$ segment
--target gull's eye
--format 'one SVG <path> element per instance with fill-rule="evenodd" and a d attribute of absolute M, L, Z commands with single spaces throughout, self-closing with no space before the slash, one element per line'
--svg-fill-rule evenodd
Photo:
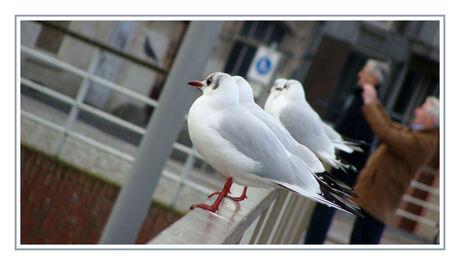
<path fill-rule="evenodd" d="M 211 78 L 208 78 L 206 82 L 206 83 L 208 87 L 211 83 L 212 82 Z"/>

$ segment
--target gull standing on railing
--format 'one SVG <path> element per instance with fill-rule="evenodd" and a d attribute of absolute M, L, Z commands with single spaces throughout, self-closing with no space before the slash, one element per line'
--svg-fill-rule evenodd
<path fill-rule="evenodd" d="M 276 107 L 273 103 L 281 96 L 282 92 L 284 86 L 287 81 L 287 79 L 281 78 L 276 80 L 275 81 L 273 86 L 270 90 L 269 93 L 270 93 L 266 101 L 264 106 L 264 110 L 270 113 L 276 113 L 276 109 L 271 109 Z"/>
<path fill-rule="evenodd" d="M 189 82 L 190 85 L 198 87 L 203 91 L 203 95 L 194 102 L 190 109 L 188 117 L 188 125 L 190 137 L 197 150 L 209 164 L 229 178 L 213 205 L 199 204 L 192 205 L 191 209 L 197 207 L 214 212 L 218 209 L 220 202 L 228 195 L 234 177 L 236 183 L 245 186 L 285 188 L 325 204 L 356 215 L 360 215 L 360 208 L 348 199 L 348 195 L 333 188 L 316 177 L 300 158 L 288 152 L 277 138 L 269 127 L 239 104 L 239 96 L 238 87 L 235 81 L 230 75 L 218 72 L 210 75 L 203 81 L 195 81 Z"/>
<path fill-rule="evenodd" d="M 239 95 L 239 104 L 245 108 L 268 126 L 283 145 L 290 153 L 300 158 L 310 169 L 316 175 L 323 181 L 328 182 L 330 186 L 351 195 L 355 195 L 350 187 L 333 176 L 328 172 L 326 170 L 321 162 L 312 151 L 305 146 L 296 141 L 283 126 L 281 123 L 265 111 L 258 105 L 255 102 L 251 85 L 245 79 L 240 76 L 232 76 L 238 85 Z M 286 79 L 278 79 L 273 88 L 281 87 L 284 86 Z"/>
<path fill-rule="evenodd" d="M 335 148 L 342 150 L 344 145 L 348 152 L 353 152 L 354 150 L 345 145 L 341 142 L 336 145 L 331 139 L 326 131 L 324 123 L 319 116 L 311 107 L 306 100 L 303 87 L 299 81 L 291 79 L 287 81 L 282 90 L 282 95 L 272 102 L 268 107 L 267 112 L 279 120 L 295 140 L 304 145 L 314 152 L 319 159 L 335 168 L 340 168 L 345 169 L 349 168 L 353 169 L 354 167 L 345 162 L 341 161 L 336 157 Z M 329 134 L 333 135 L 329 130 Z"/>

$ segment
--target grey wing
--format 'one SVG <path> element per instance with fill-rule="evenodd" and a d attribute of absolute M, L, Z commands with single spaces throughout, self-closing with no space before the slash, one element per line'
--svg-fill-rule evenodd
<path fill-rule="evenodd" d="M 259 162 L 262 166 L 257 169 L 257 172 L 251 172 L 259 176 L 271 179 L 277 182 L 285 182 L 296 183 L 295 178 L 288 162 L 288 154 L 271 130 L 262 122 L 248 112 L 241 113 L 248 116 L 242 116 L 235 113 L 231 115 L 224 115 L 221 119 L 217 129 L 215 128 L 223 138 L 231 143 L 239 152 L 255 161 Z"/>
<path fill-rule="evenodd" d="M 331 145 L 330 141 L 321 125 L 321 121 L 318 122 L 318 119 L 315 113 L 310 113 L 303 107 L 298 105 L 292 104 L 288 104 L 280 111 L 279 120 L 283 125 L 296 140 L 300 143 L 305 145 L 309 148 L 314 152 L 316 152 Z"/>
<path fill-rule="evenodd" d="M 254 106 L 248 106 L 249 110 L 269 127 L 284 146 L 290 153 L 297 156 L 303 160 L 314 172 L 320 172 L 324 171 L 324 167 L 312 151 L 310 150 L 304 145 L 299 144 L 289 133 L 283 126 L 280 122 L 270 115 L 254 104 Z"/>
<path fill-rule="evenodd" d="M 327 124 L 323 122 L 322 125 L 325 132 L 329 138 L 333 141 L 343 141 L 343 140 L 340 134 L 335 131 L 332 127 Z"/>

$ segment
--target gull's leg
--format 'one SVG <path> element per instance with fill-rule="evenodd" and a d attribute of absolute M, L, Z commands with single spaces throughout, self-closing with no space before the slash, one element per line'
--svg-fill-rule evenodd
<path fill-rule="evenodd" d="M 245 186 L 243 191 L 240 197 L 226 196 L 227 197 L 235 201 L 241 201 L 247 198 L 246 193 L 248 188 L 249 187 Z"/>
<path fill-rule="evenodd" d="M 226 197 L 235 201 L 241 201 L 247 198 L 246 193 L 248 188 L 249 187 L 245 186 L 243 191 L 240 197 L 235 197 L 226 195 L 225 197 Z M 209 198 L 217 194 L 219 194 L 222 192 L 215 192 L 208 196 L 208 198 Z"/>
<path fill-rule="evenodd" d="M 212 196 L 220 194 L 220 191 L 217 191 L 213 193 L 208 196 L 208 198 L 212 197 Z M 223 174 L 221 174 L 221 177 L 224 179 L 228 178 Z M 231 191 L 227 192 L 230 194 L 231 194 Z"/>
<path fill-rule="evenodd" d="M 230 190 L 232 183 L 232 177 L 229 177 L 224 185 L 223 189 L 219 192 L 218 193 L 219 195 L 215 202 L 211 206 L 204 204 L 195 204 L 190 207 L 191 210 L 197 207 L 200 208 L 213 212 L 215 212 L 219 209 L 218 208 L 224 197 L 226 197 Z M 211 196 L 217 193 L 213 193 Z"/>

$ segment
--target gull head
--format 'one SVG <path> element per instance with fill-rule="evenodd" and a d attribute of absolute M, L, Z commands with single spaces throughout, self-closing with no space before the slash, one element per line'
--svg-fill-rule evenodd
<path fill-rule="evenodd" d="M 288 80 L 284 78 L 280 78 L 275 80 L 273 88 L 279 91 L 282 91 Z"/>
<path fill-rule="evenodd" d="M 246 81 L 243 77 L 239 76 L 233 76 L 233 78 L 237 84 L 239 92 L 239 102 L 242 103 L 250 102 L 254 102 L 253 90 L 251 86 L 248 81 Z"/>
<path fill-rule="evenodd" d="M 273 104 L 282 94 L 283 89 L 287 80 L 284 78 L 280 78 L 276 80 L 275 80 L 274 84 L 269 91 L 270 94 L 267 99 L 265 103 L 264 109 L 266 110 L 270 110 Z"/>
<path fill-rule="evenodd" d="M 281 91 L 282 92 L 287 81 L 287 79 L 283 78 L 278 78 L 280 79 L 275 80 L 274 84 L 270 90 L 269 89 L 270 97 L 275 98 L 276 98 L 281 95 Z"/>
<path fill-rule="evenodd" d="M 234 102 L 232 101 L 238 102 L 239 96 L 238 91 L 238 87 L 234 79 L 228 74 L 220 72 L 216 72 L 207 76 L 205 80 L 199 81 L 194 81 L 188 82 L 189 85 L 197 87 L 201 89 L 203 93 L 203 96 L 210 97 L 217 101 L 223 101 Z"/>
<path fill-rule="evenodd" d="M 298 81 L 293 79 L 289 79 L 286 83 L 282 92 L 285 97 L 291 100 L 305 100 L 305 93 L 302 84 Z"/>

